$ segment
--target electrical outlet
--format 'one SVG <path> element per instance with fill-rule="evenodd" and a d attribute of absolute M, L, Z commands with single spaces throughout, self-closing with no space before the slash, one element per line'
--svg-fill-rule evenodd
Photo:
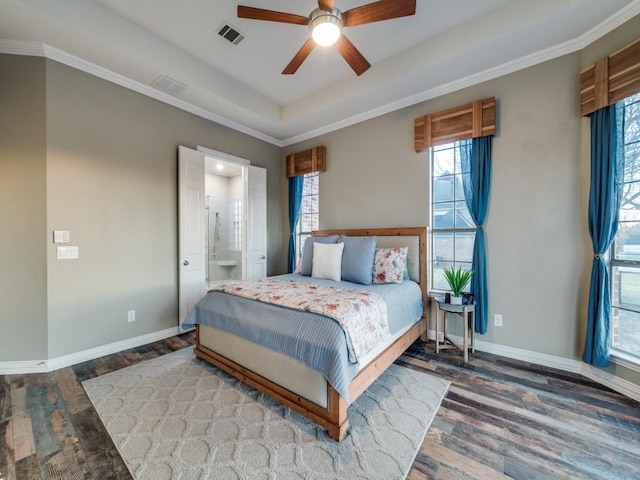
<path fill-rule="evenodd" d="M 128 322 L 132 322 L 136 320 L 136 317 L 135 310 L 130 310 L 129 309 L 127 319 L 128 317 Z"/>
<path fill-rule="evenodd" d="M 502 315 L 500 314 L 494 314 L 494 325 L 498 327 L 502 327 L 503 326 L 503 322 Z"/>

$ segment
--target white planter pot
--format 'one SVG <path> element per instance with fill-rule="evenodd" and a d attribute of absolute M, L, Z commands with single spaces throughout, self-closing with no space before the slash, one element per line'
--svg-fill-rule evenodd
<path fill-rule="evenodd" d="M 462 305 L 462 297 L 456 297 L 452 295 L 450 297 L 450 304 L 453 305 Z"/>

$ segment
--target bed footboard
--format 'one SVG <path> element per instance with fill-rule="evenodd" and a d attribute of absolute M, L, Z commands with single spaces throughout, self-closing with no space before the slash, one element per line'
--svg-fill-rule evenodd
<path fill-rule="evenodd" d="M 197 325 L 196 344 L 194 351 L 196 358 L 207 361 L 243 382 L 297 412 L 326 429 L 330 437 L 337 441 L 343 440 L 346 435 L 348 426 L 347 409 L 347 403 L 329 384 L 327 388 L 328 408 L 325 409 L 297 394 L 272 382 L 264 377 L 215 352 L 200 344 L 199 339 L 199 325 Z"/>
<path fill-rule="evenodd" d="M 326 409 L 252 371 L 233 361 L 207 348 L 200 343 L 200 325 L 197 324 L 195 354 L 197 358 L 206 361 L 226 372 L 243 382 L 304 416 L 327 430 L 329 437 L 339 442 L 345 438 L 349 424 L 347 413 L 347 403 L 331 385 L 327 384 L 328 405 Z M 373 383 L 412 343 L 423 335 L 427 328 L 427 319 L 423 318 L 393 343 L 358 373 L 349 384 L 349 395 L 352 402 Z"/>

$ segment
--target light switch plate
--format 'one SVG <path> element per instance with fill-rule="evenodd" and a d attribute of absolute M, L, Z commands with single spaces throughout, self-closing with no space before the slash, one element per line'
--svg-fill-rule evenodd
<path fill-rule="evenodd" d="M 57 244 L 69 243 L 70 235 L 69 231 L 59 230 L 55 230 L 53 233 L 53 242 Z"/>
<path fill-rule="evenodd" d="M 79 246 L 57 246 L 57 259 L 75 259 L 79 258 Z"/>

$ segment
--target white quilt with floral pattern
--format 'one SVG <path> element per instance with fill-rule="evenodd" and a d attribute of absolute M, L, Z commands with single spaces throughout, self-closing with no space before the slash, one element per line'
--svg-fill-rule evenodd
<path fill-rule="evenodd" d="M 345 332 L 350 359 L 356 362 L 372 349 L 390 336 L 386 303 L 380 295 L 366 291 L 317 285 L 286 280 L 265 278 L 258 280 L 225 282 L 212 286 L 211 290 L 216 290 L 250 299 L 281 306 L 320 314 L 335 319 Z"/>

